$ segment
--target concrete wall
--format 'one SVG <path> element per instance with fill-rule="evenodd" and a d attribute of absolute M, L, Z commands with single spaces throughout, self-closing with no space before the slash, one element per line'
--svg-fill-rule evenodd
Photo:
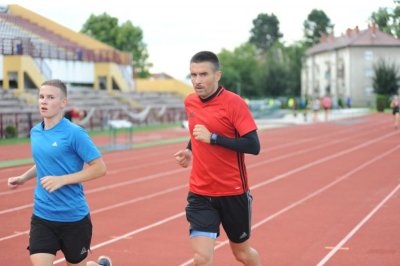
<path fill-rule="evenodd" d="M 374 105 L 375 101 L 375 95 L 373 92 L 373 83 L 374 71 L 373 66 L 381 59 L 391 63 L 396 63 L 400 68 L 400 47 L 345 47 L 340 49 L 325 52 L 312 55 L 306 58 L 302 71 L 302 95 L 316 96 L 320 97 L 328 93 L 327 88 L 330 88 L 330 93 L 332 96 L 345 97 L 350 96 L 355 105 L 366 106 Z"/>

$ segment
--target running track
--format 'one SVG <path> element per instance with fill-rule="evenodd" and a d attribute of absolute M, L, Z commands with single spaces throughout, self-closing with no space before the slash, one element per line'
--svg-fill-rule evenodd
<path fill-rule="evenodd" d="M 391 114 L 376 114 L 346 120 L 302 126 L 297 126 L 259 131 L 262 151 L 258 156 L 247 156 L 246 160 L 252 193 L 254 197 L 252 243 L 261 255 L 262 265 L 400 265 L 400 176 L 398 159 L 400 155 L 400 130 L 393 129 Z M 187 144 L 177 143 L 103 154 L 109 171 L 106 176 L 84 185 L 91 209 L 94 232 L 91 260 L 103 254 L 111 256 L 115 266 L 143 265 L 191 265 L 191 252 L 187 234 L 188 228 L 184 213 L 189 170 L 178 167 L 173 157 L 175 152 Z M 32 205 L 33 182 L 28 183 L 16 190 L 8 190 L 6 183 L 7 177 L 21 173 L 29 166 L 17 166 L 0 169 L 0 240 L 0 265 L 20 266 L 30 265 L 26 249 Z M 223 233 L 218 240 L 214 265 L 237 265 L 230 252 L 226 237 Z M 55 264 L 64 265 L 63 257 L 59 255 Z M 10 153 L 5 146 L 1 146 L 1 154 Z M 174 134 L 182 136 L 187 133 L 176 130 Z"/>

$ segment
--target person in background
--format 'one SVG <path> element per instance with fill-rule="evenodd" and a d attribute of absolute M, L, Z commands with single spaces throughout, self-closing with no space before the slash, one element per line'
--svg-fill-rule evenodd
<path fill-rule="evenodd" d="M 394 119 L 394 125 L 395 129 L 397 129 L 399 125 L 400 116 L 399 111 L 400 102 L 399 101 L 399 97 L 396 95 L 394 95 L 391 101 L 390 106 L 392 110 L 392 112 Z"/>
<path fill-rule="evenodd" d="M 72 122 L 77 119 L 79 119 L 80 115 L 79 110 L 77 107 L 73 107 L 71 108 L 65 112 L 64 117 Z"/>
<path fill-rule="evenodd" d="M 65 112 L 64 117 L 72 122 L 76 124 L 80 124 L 81 120 L 83 120 L 87 115 L 87 111 L 85 110 L 80 110 L 76 107 L 72 107 L 72 108 Z"/>
<path fill-rule="evenodd" d="M 251 223 L 251 209 L 252 197 L 250 193 L 246 168 L 243 154 L 258 154 L 260 150 L 257 128 L 248 106 L 241 97 L 218 84 L 222 74 L 218 58 L 213 52 L 203 51 L 192 56 L 190 63 L 190 74 L 195 93 L 190 94 L 184 101 L 189 123 L 190 139 L 186 149 L 180 150 L 174 155 L 179 165 L 183 167 L 188 167 L 193 159 L 193 164 L 190 179 L 189 193 L 187 197 L 186 216 L 190 226 L 189 231 L 193 253 L 194 265 L 212 265 L 216 240 L 220 233 L 219 229 L 221 223 L 228 237 L 231 250 L 238 261 L 245 265 L 252 266 L 260 265 L 259 253 L 250 245 Z"/>
<path fill-rule="evenodd" d="M 329 113 L 332 106 L 331 98 L 327 95 L 322 99 L 322 105 L 324 109 L 324 115 L 325 121 L 328 121 L 329 117 Z"/>
<path fill-rule="evenodd" d="M 343 109 L 344 108 L 344 104 L 342 96 L 339 96 L 338 101 L 338 105 L 339 109 Z"/>
<path fill-rule="evenodd" d="M 288 108 L 291 109 L 294 117 L 297 117 L 297 104 L 296 99 L 291 97 L 291 98 L 288 99 Z"/>
<path fill-rule="evenodd" d="M 83 189 L 82 182 L 86 182 L 105 175 L 106 167 L 100 153 L 84 129 L 63 117 L 64 109 L 67 104 L 67 87 L 61 80 L 47 80 L 39 87 L 39 111 L 43 120 L 32 128 L 30 133 L 32 153 L 35 164 L 31 168 L 21 175 L 8 178 L 8 184 L 9 188 L 15 188 L 36 177 L 36 185 L 34 193 L 34 205 L 29 236 L 29 245 L 30 259 L 33 266 L 52 266 L 57 252 L 62 251 L 69 266 L 75 265 L 80 266 L 108 266 L 112 265 L 110 258 L 103 256 L 99 257 L 98 262 L 91 261 L 87 262 L 87 256 L 90 249 L 92 234 L 92 226 L 89 209 Z M 87 167 L 83 167 L 86 162 Z"/>
<path fill-rule="evenodd" d="M 318 97 L 315 97 L 312 103 L 313 120 L 313 122 L 318 122 L 319 118 L 318 120 L 318 115 L 320 108 L 321 105 L 320 100 Z"/>
<path fill-rule="evenodd" d="M 346 100 L 346 104 L 347 108 L 351 108 L 352 104 L 352 100 L 350 96 L 347 96 Z"/>
<path fill-rule="evenodd" d="M 301 107 L 303 110 L 303 114 L 304 122 L 307 122 L 308 111 L 309 105 L 309 100 L 307 96 L 303 97 L 302 96 L 301 103 Z"/>

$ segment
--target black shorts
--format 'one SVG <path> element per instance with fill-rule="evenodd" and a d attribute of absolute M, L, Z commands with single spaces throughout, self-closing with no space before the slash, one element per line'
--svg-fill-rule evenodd
<path fill-rule="evenodd" d="M 56 254 L 58 250 L 62 250 L 67 262 L 74 264 L 81 262 L 86 258 L 89 250 L 92 236 L 92 225 L 90 215 L 88 215 L 80 221 L 74 222 L 55 222 L 46 220 L 33 215 L 31 221 L 29 244 L 29 248 L 30 254 L 43 253 Z"/>
<path fill-rule="evenodd" d="M 250 191 L 236 196 L 227 196 L 213 197 L 200 195 L 189 192 L 187 199 L 188 203 L 186 207 L 186 217 L 190 225 L 190 231 L 195 230 L 199 231 L 217 233 L 219 236 L 219 226 L 222 225 L 230 241 L 237 243 L 241 243 L 250 238 L 251 226 L 251 209 L 252 197 Z"/>
<path fill-rule="evenodd" d="M 399 113 L 399 107 L 393 107 L 392 110 L 392 114 L 395 115 L 397 113 Z"/>

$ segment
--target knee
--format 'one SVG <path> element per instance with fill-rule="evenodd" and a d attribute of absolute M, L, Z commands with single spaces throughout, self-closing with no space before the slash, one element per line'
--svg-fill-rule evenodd
<path fill-rule="evenodd" d="M 201 266 L 212 265 L 212 256 L 210 255 L 198 253 L 196 253 L 198 252 L 194 253 L 194 258 L 193 256 L 194 264 L 196 266 Z"/>
<path fill-rule="evenodd" d="M 245 265 L 259 265 L 259 258 L 258 253 L 255 249 L 251 248 L 247 248 L 249 249 L 234 250 L 233 254 L 236 260 L 240 262 Z"/>
<path fill-rule="evenodd" d="M 238 251 L 234 251 L 233 254 L 236 260 L 243 263 L 246 262 L 249 255 L 247 254 L 249 253 L 244 250 L 240 250 Z"/>

